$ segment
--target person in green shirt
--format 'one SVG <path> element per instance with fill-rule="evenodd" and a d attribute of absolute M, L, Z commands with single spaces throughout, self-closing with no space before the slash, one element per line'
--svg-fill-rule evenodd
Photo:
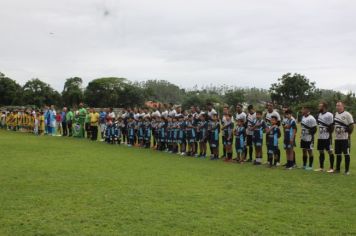
<path fill-rule="evenodd" d="M 73 134 L 72 128 L 74 117 L 74 115 L 70 108 L 67 108 L 66 118 L 68 131 L 69 136 L 70 138 Z"/>
<path fill-rule="evenodd" d="M 90 121 L 90 113 L 88 108 L 85 119 L 85 130 L 87 134 L 87 138 L 90 139 L 91 137 Z"/>
<path fill-rule="evenodd" d="M 84 107 L 84 104 L 82 103 L 79 104 L 78 117 L 78 122 L 80 126 L 80 128 L 79 137 L 83 138 L 85 137 L 85 133 L 84 129 L 85 121 L 87 113 L 87 111 Z"/>

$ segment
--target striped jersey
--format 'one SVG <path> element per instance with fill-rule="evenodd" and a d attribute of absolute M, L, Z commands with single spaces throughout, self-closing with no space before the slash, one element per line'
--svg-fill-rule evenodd
<path fill-rule="evenodd" d="M 256 113 L 251 113 L 253 114 L 248 113 L 247 118 L 247 126 L 246 135 L 248 135 L 252 136 L 254 132 L 254 131 L 249 128 L 252 128 L 253 127 L 256 119 Z"/>
<path fill-rule="evenodd" d="M 274 110 L 271 112 L 269 112 L 267 111 L 265 118 L 266 123 L 269 128 L 271 125 L 271 120 L 273 116 L 276 116 L 278 121 L 281 121 L 281 118 L 278 112 Z"/>
<path fill-rule="evenodd" d="M 314 134 L 312 133 L 312 129 L 315 128 L 316 128 L 317 124 L 316 120 L 313 116 L 309 114 L 308 116 L 303 116 L 301 123 L 302 129 L 301 139 L 304 141 L 309 142 L 313 141 Z"/>
<path fill-rule="evenodd" d="M 335 115 L 334 119 L 335 129 L 335 139 L 338 140 L 346 140 L 349 138 L 348 127 L 354 123 L 353 117 L 352 116 L 349 112 L 345 111 L 341 113 L 336 112 Z"/>
<path fill-rule="evenodd" d="M 236 113 L 235 119 L 237 120 L 241 120 L 239 119 L 243 120 L 244 123 L 246 123 L 247 116 L 245 112 L 240 112 L 242 113 Z"/>
<path fill-rule="evenodd" d="M 284 142 L 289 143 L 294 137 L 295 129 L 296 131 L 297 127 L 296 122 L 294 118 L 288 119 L 289 118 L 285 118 L 283 122 L 284 132 Z"/>
<path fill-rule="evenodd" d="M 330 133 L 330 129 L 334 122 L 334 118 L 332 113 L 328 112 L 324 112 L 326 113 L 319 113 L 318 117 L 317 122 L 319 126 L 319 139 L 330 139 L 331 137 Z"/>

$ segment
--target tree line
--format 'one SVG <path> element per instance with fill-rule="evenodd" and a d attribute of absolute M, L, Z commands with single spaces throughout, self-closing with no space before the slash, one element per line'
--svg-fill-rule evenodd
<path fill-rule="evenodd" d="M 84 86 L 82 78 L 78 77 L 66 78 L 62 92 L 57 91 L 49 84 L 37 78 L 30 79 L 22 86 L 13 79 L 0 72 L 0 106 L 23 106 L 42 107 L 45 105 L 53 104 L 57 106 L 66 106 L 73 107 L 83 101 L 87 106 L 98 107 L 143 107 L 146 101 L 151 101 L 163 104 L 180 104 L 185 108 L 189 108 L 192 104 L 203 107 L 208 103 L 216 104 L 219 108 L 225 105 L 231 105 L 232 110 L 237 103 L 251 104 L 261 109 L 267 101 L 273 101 L 277 106 L 287 106 L 299 111 L 302 106 L 308 106 L 316 108 L 320 100 L 333 104 L 340 100 L 344 101 L 349 110 L 356 111 L 356 102 L 355 93 L 351 92 L 345 94 L 338 91 L 321 89 L 317 88 L 315 82 L 310 81 L 306 76 L 296 73 L 287 73 L 278 78 L 276 83 L 271 84 L 270 89 L 253 88 L 243 88 L 236 86 L 221 85 L 217 86 L 210 85 L 186 89 L 164 80 L 149 80 L 141 82 L 133 82 L 125 78 L 115 77 L 107 77 L 95 79 L 89 82 L 87 86 Z M 330 110 L 334 112 L 334 106 L 330 106 Z"/>

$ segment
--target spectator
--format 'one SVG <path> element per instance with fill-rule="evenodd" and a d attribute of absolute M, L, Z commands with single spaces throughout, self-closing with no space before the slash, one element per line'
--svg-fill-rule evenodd
<path fill-rule="evenodd" d="M 64 107 L 61 113 L 62 123 L 62 136 L 67 136 L 68 134 L 67 125 L 67 121 L 66 117 L 67 109 L 68 108 Z"/>
<path fill-rule="evenodd" d="M 68 132 L 69 137 L 71 137 L 73 135 L 72 128 L 74 117 L 74 115 L 72 111 L 68 108 L 67 109 L 66 116 L 66 120 Z"/>

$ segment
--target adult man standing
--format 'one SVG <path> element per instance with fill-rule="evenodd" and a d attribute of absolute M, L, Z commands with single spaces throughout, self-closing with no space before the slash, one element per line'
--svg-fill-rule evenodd
<path fill-rule="evenodd" d="M 68 135 L 66 115 L 67 113 L 67 109 L 68 108 L 64 107 L 61 113 L 62 123 L 62 127 L 63 133 L 62 131 L 62 136 L 66 136 Z"/>
<path fill-rule="evenodd" d="M 55 118 L 56 114 L 55 112 L 54 105 L 51 105 L 50 110 L 49 108 L 46 114 L 46 117 L 45 117 L 48 128 L 48 135 L 54 136 L 55 134 L 56 121 Z"/>
<path fill-rule="evenodd" d="M 244 124 L 245 124 L 247 120 L 247 116 L 245 112 L 243 110 L 243 105 L 241 104 L 237 104 L 236 107 L 236 114 L 235 118 L 236 122 L 238 120 L 243 120 Z"/>
<path fill-rule="evenodd" d="M 84 126 L 87 113 L 87 111 L 84 107 L 84 104 L 82 102 L 79 104 L 78 117 L 78 122 L 80 126 L 79 135 L 80 138 L 84 138 L 85 136 Z"/>
<path fill-rule="evenodd" d="M 302 111 L 303 115 L 301 123 L 302 128 L 301 139 L 301 147 L 303 151 L 303 168 L 306 170 L 312 170 L 313 162 L 314 157 L 313 156 L 314 134 L 315 135 L 317 127 L 317 123 L 315 118 L 310 114 L 310 109 L 307 107 L 303 107 Z M 309 156 L 309 166 L 307 166 L 308 154 Z"/>
<path fill-rule="evenodd" d="M 67 108 L 66 117 L 67 126 L 69 137 L 71 137 L 73 135 L 72 128 L 74 118 L 74 114 L 73 113 L 70 109 L 71 108 Z"/>
<path fill-rule="evenodd" d="M 101 140 L 104 141 L 104 133 L 106 126 L 106 118 L 107 114 L 104 110 L 104 109 L 101 108 L 100 110 L 99 117 L 100 128 L 101 136 Z"/>
<path fill-rule="evenodd" d="M 248 151 L 249 157 L 247 160 L 247 162 L 252 162 L 253 150 L 253 136 L 254 132 L 252 128 L 254 125 L 256 118 L 256 113 L 254 109 L 253 105 L 249 105 L 247 109 L 248 109 L 247 121 L 246 138 L 246 147 L 247 145 L 246 152 L 248 148 Z"/>
<path fill-rule="evenodd" d="M 90 123 L 91 139 L 92 141 L 96 141 L 97 139 L 98 130 L 99 120 L 99 113 L 94 110 L 94 108 L 91 108 L 90 111 L 89 115 L 90 119 Z"/>
<path fill-rule="evenodd" d="M 211 123 L 212 119 L 214 115 L 217 115 L 217 113 L 215 109 L 213 108 L 213 104 L 211 103 L 207 103 L 207 108 L 208 122 Z M 209 126 L 208 131 L 208 135 L 207 140 L 208 138 L 209 145 L 211 156 L 212 159 L 214 157 L 213 152 L 213 148 L 211 146 L 211 140 L 212 130 L 210 128 L 210 124 Z"/>
<path fill-rule="evenodd" d="M 335 172 L 339 174 L 342 160 L 342 153 L 345 157 L 345 176 L 350 174 L 349 170 L 350 162 L 350 153 L 351 135 L 353 131 L 354 127 L 354 121 L 352 116 L 349 112 L 345 111 L 344 103 L 340 101 L 336 105 L 336 112 L 334 117 L 335 129 L 335 153 L 337 158 L 336 163 L 336 168 Z"/>
<path fill-rule="evenodd" d="M 222 131 L 224 129 L 226 125 L 230 125 L 232 121 L 231 118 L 229 122 L 227 122 L 226 116 L 230 115 L 229 114 L 229 108 L 228 106 L 224 106 L 223 111 L 223 115 L 221 119 L 221 123 L 222 127 L 221 126 Z M 223 131 L 221 137 L 222 135 L 223 151 L 223 156 L 220 158 L 226 158 L 226 145 L 224 145 L 226 142 L 225 143 L 226 139 L 226 138 Z"/>
<path fill-rule="evenodd" d="M 320 102 L 319 107 L 319 113 L 317 121 L 318 122 L 319 130 L 319 134 L 317 147 L 319 152 L 319 168 L 314 171 L 323 171 L 324 169 L 325 154 L 325 150 L 327 151 L 329 155 L 330 165 L 330 170 L 333 170 L 334 160 L 334 156 L 332 148 L 332 135 L 334 127 L 334 119 L 333 114 L 327 111 L 327 104 L 324 102 Z"/>

